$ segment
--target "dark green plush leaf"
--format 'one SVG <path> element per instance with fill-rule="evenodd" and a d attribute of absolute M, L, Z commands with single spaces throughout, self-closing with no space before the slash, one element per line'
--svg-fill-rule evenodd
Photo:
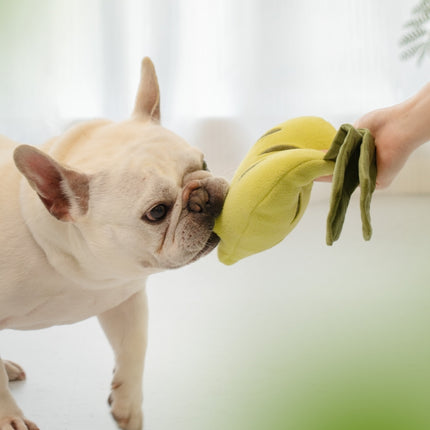
<path fill-rule="evenodd" d="M 360 204 L 362 224 L 363 236 L 365 240 L 370 240 L 372 233 L 370 210 L 370 205 L 373 193 L 375 189 L 376 181 L 376 175 L 377 171 L 376 166 L 376 150 L 374 142 L 374 139 L 369 130 L 363 129 L 358 130 L 363 136 L 360 153 L 359 164 L 360 200 Z"/>
<path fill-rule="evenodd" d="M 332 189 L 329 213 L 327 219 L 326 241 L 329 246 L 340 237 L 351 195 L 360 184 L 361 192 L 360 204 L 361 212 L 363 233 L 364 239 L 369 240 L 372 232 L 370 221 L 370 206 L 371 198 L 376 182 L 376 151 L 373 138 L 367 129 L 355 129 L 352 125 L 344 124 L 339 129 L 325 157 L 326 160 L 335 161 L 332 183 Z"/>

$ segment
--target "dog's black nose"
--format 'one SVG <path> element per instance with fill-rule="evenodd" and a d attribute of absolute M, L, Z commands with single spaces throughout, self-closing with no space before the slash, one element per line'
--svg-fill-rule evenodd
<path fill-rule="evenodd" d="M 192 212 L 201 213 L 199 212 L 204 212 L 207 210 L 209 203 L 209 195 L 206 189 L 200 187 L 194 190 L 190 194 L 188 204 L 188 209 Z"/>
<path fill-rule="evenodd" d="M 225 197 L 225 187 L 222 183 L 222 187 L 217 180 L 213 178 L 209 178 L 201 181 L 193 181 L 189 184 L 187 186 L 184 192 L 185 202 L 187 208 L 190 212 L 203 214 L 216 218 L 221 212 Z"/>

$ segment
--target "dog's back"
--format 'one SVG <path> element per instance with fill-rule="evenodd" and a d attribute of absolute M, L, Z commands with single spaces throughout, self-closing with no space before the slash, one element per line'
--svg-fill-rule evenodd
<path fill-rule="evenodd" d="M 8 211 L 7 208 L 18 203 L 18 190 L 20 179 L 19 173 L 13 161 L 13 154 L 14 148 L 19 144 L 1 135 L 0 136 L 0 173 L 2 193 L 0 193 L 0 209 L 1 207 L 0 219 L 4 219 L 7 215 Z"/>
<path fill-rule="evenodd" d="M 14 148 L 18 145 L 17 143 L 9 139 L 2 135 L 0 135 L 0 169 L 4 164 L 13 162 L 12 161 L 12 157 Z"/>

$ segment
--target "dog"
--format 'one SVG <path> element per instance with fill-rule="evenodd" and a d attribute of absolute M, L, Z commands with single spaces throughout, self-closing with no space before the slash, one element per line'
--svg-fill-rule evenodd
<path fill-rule="evenodd" d="M 97 316 L 115 354 L 115 367 L 109 401 L 112 415 L 121 429 L 138 430 L 143 427 L 142 398 L 142 380 L 147 338 L 147 303 L 144 282 L 149 275 L 189 264 L 214 249 L 220 239 L 212 231 L 215 218 L 220 214 L 228 188 L 227 181 L 212 175 L 208 170 L 201 152 L 160 124 L 160 93 L 155 69 L 149 57 L 142 60 L 140 82 L 132 115 L 128 120 L 116 123 L 106 120 L 95 120 L 79 124 L 38 148 L 13 142 L 4 137 L 0 137 L 0 176 L 2 180 L 0 196 L 0 329 L 39 329 L 54 325 L 69 324 Z M 26 378 L 20 365 L 0 359 L 0 430 L 37 430 L 38 426 L 26 418 L 14 400 L 8 388 L 8 381 Z"/>

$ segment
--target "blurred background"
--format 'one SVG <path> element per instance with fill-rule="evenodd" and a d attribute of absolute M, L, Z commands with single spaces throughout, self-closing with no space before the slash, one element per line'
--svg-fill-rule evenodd
<path fill-rule="evenodd" d="M 341 241 L 330 249 L 324 245 L 325 218 L 328 208 L 329 184 L 315 184 L 311 203 L 300 225 L 280 246 L 227 268 L 218 263 L 215 253 L 188 268 L 155 276 L 148 281 L 151 313 L 150 342 L 146 368 L 145 399 L 146 429 L 179 429 L 370 430 L 428 430 L 430 393 L 430 299 L 429 274 L 430 147 L 425 145 L 415 153 L 390 189 L 376 193 L 372 205 L 374 236 L 368 244 L 361 239 L 358 205 L 351 203 Z M 142 56 L 152 57 L 161 83 L 162 123 L 204 151 L 211 171 L 229 178 L 252 144 L 267 130 L 292 116 L 315 115 L 324 117 L 336 126 L 353 121 L 369 110 L 404 101 L 430 80 L 426 26 L 430 17 L 428 0 L 127 0 L 0 0 L 0 133 L 22 143 L 38 145 L 76 121 L 96 117 L 125 120 L 132 110 Z M 14 393 L 26 413 L 43 428 L 115 429 L 103 400 L 108 394 L 112 356 L 94 319 L 74 326 L 31 333 L 1 332 L 0 354 L 25 366 L 30 383 L 14 384 Z"/>
<path fill-rule="evenodd" d="M 215 170 L 229 177 L 251 144 L 270 127 L 291 117 L 303 115 L 321 115 L 336 126 L 346 122 L 352 122 L 365 112 L 401 101 L 410 96 L 428 81 L 428 60 L 418 67 L 415 60 L 402 61 L 399 42 L 406 32 L 404 25 L 413 18 L 412 10 L 419 0 L 306 0 L 234 0 L 159 0 L 45 0 L 37 2 L 30 0 L 0 0 L 0 47 L 1 51 L 0 90 L 0 132 L 20 141 L 36 144 L 61 131 L 71 122 L 85 118 L 106 117 L 118 120 L 126 118 L 132 108 L 138 80 L 140 59 L 147 54 L 155 62 L 161 86 L 163 123 L 204 149 Z M 409 175 L 417 176 L 423 169 L 410 168 Z M 418 179 L 414 185 L 419 188 L 424 185 Z M 396 184 L 405 191 L 404 184 Z"/>

